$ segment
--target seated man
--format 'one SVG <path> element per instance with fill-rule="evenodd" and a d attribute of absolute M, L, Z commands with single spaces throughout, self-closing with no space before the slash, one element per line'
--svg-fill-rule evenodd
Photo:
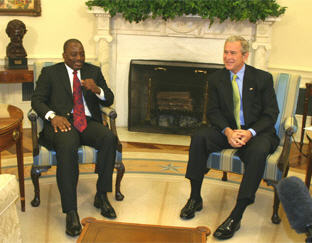
<path fill-rule="evenodd" d="M 97 208 L 101 208 L 101 214 L 106 217 L 111 218 L 115 218 L 116 214 L 107 197 L 107 192 L 112 192 L 112 176 L 115 160 L 117 142 L 117 138 L 107 127 L 103 126 L 100 105 L 108 106 L 112 104 L 114 99 L 114 95 L 107 85 L 100 68 L 90 64 L 85 63 L 85 54 L 83 46 L 79 40 L 71 39 L 64 43 L 63 54 L 64 62 L 43 68 L 37 82 L 36 88 L 32 97 L 31 102 L 32 107 L 44 121 L 44 127 L 38 142 L 47 147 L 56 151 L 57 165 L 57 182 L 60 193 L 63 212 L 67 214 L 66 219 L 66 233 L 71 236 L 79 235 L 81 231 L 81 227 L 77 209 L 77 187 L 79 171 L 78 162 L 78 148 L 82 145 L 92 146 L 98 150 L 96 167 L 95 171 L 98 175 L 94 205 Z"/>
<path fill-rule="evenodd" d="M 228 218 L 220 225 L 214 233 L 214 237 L 221 239 L 226 239 L 231 238 L 240 227 L 240 222 L 246 207 L 254 202 L 256 193 L 264 173 L 266 157 L 275 150 L 279 143 L 279 139 L 277 135 L 274 127 L 279 113 L 276 96 L 273 86 L 273 82 L 272 75 L 267 72 L 260 70 L 245 64 L 249 54 L 249 44 L 245 39 L 239 36 L 232 36 L 225 41 L 223 57 L 225 68 L 212 74 L 209 80 L 208 91 L 208 102 L 207 115 L 211 126 L 197 132 L 192 136 L 189 153 L 189 159 L 186 174 L 186 178 L 190 179 L 191 189 L 190 197 L 187 203 L 181 211 L 180 217 L 184 219 L 189 219 L 195 216 L 195 212 L 202 209 L 201 187 L 204 175 L 207 171 L 206 163 L 210 153 L 220 151 L 223 149 L 232 148 L 238 149 L 237 154 L 244 163 L 245 172 L 241 182 L 235 206 Z"/>

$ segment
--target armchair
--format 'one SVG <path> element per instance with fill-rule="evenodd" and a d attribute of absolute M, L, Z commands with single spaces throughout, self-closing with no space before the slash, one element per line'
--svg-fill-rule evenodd
<path fill-rule="evenodd" d="M 298 75 L 283 73 L 272 73 L 274 82 L 274 86 L 276 94 L 280 113 L 279 114 L 275 127 L 277 133 L 280 138 L 280 143 L 275 152 L 267 157 L 267 161 L 263 179 L 268 185 L 273 186 L 274 192 L 273 214 L 271 219 L 274 224 L 279 224 L 281 220 L 278 214 L 279 203 L 280 203 L 275 186 L 281 179 L 287 176 L 289 168 L 289 164 L 288 157 L 292 141 L 292 136 L 297 130 L 297 122 L 295 118 L 295 113 L 297 105 L 297 101 L 299 90 L 299 86 L 301 77 Z M 239 174 L 244 174 L 244 165 L 238 156 L 235 155 L 236 149 L 225 149 L 219 152 L 212 153 L 207 160 L 207 168 L 209 168 L 223 171 L 222 181 L 227 181 L 227 172 L 231 172 Z"/>
<path fill-rule="evenodd" d="M 43 121 L 39 117 L 34 110 L 31 109 L 28 113 L 28 118 L 31 123 L 32 138 L 33 150 L 33 163 L 31 171 L 31 176 L 34 187 L 34 198 L 31 202 L 32 207 L 36 207 L 40 205 L 40 193 L 39 178 L 42 172 L 46 172 L 48 169 L 57 164 L 55 151 L 49 150 L 43 146 L 38 143 L 38 136 L 43 127 Z M 120 186 L 125 170 L 124 165 L 122 161 L 122 145 L 118 139 L 117 152 L 116 150 L 115 168 L 117 172 L 115 188 L 115 198 L 119 201 L 123 200 L 124 196 L 120 191 Z M 97 151 L 95 148 L 88 146 L 81 146 L 78 151 L 79 158 L 78 161 L 79 164 L 96 164 Z M 116 127 L 115 121 L 117 114 L 115 110 L 109 107 L 104 107 L 101 109 L 103 118 L 103 125 L 108 126 L 113 133 L 118 137 Z M 34 63 L 34 79 L 36 81 L 42 67 L 47 66 L 54 64 L 53 62 L 47 62 L 43 63 Z"/>

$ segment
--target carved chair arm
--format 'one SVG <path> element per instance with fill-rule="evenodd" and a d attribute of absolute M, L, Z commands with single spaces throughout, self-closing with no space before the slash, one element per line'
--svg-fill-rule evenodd
<path fill-rule="evenodd" d="M 30 109 L 30 110 L 27 114 L 27 116 L 31 123 L 32 137 L 33 152 L 33 156 L 35 156 L 39 154 L 39 148 L 37 132 L 37 122 L 38 116 L 36 112 L 32 109 Z"/>
<path fill-rule="evenodd" d="M 116 127 L 116 122 L 117 114 L 115 110 L 111 107 L 102 107 L 101 110 L 103 114 L 104 118 L 103 120 L 107 120 L 105 119 L 109 118 L 109 126 L 111 130 L 117 137 L 118 141 L 118 145 L 117 149 L 120 153 L 122 150 L 122 146 L 120 141 L 118 135 Z"/>
<path fill-rule="evenodd" d="M 295 116 L 291 116 L 293 117 L 287 117 L 284 123 L 284 129 L 286 133 L 288 129 L 291 128 L 292 128 L 294 134 L 295 133 L 296 133 L 298 129 L 298 124 L 297 120 Z"/>
<path fill-rule="evenodd" d="M 298 128 L 297 123 L 297 121 L 295 117 L 288 117 L 285 121 L 283 125 L 284 125 L 285 133 L 283 147 L 282 153 L 279 159 L 278 163 L 278 167 L 282 172 L 283 170 L 283 176 L 284 178 L 284 173 L 286 173 L 289 165 L 289 161 L 288 156 L 289 158 L 290 149 L 292 141 L 292 137 L 296 132 Z"/>

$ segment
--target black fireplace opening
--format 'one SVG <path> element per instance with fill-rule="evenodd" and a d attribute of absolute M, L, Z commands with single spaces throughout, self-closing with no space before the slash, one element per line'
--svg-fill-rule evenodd
<path fill-rule="evenodd" d="M 155 133 L 178 134 L 188 135 L 194 132 L 195 129 L 208 125 L 206 114 L 207 102 L 207 93 L 209 76 L 215 71 L 224 67 L 224 64 L 202 63 L 175 61 L 139 60 L 131 60 L 129 76 L 129 100 L 128 127 L 129 131 L 150 132 Z"/>

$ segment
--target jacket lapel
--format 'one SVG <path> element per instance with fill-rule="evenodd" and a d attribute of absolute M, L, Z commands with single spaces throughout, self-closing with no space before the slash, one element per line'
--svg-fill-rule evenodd
<path fill-rule="evenodd" d="M 244 118 L 246 113 L 251 111 L 248 110 L 248 103 L 250 91 L 249 89 L 252 88 L 254 89 L 253 84 L 253 78 L 249 68 L 247 64 L 246 63 L 245 70 L 243 83 L 242 98 L 243 108 Z"/>
<path fill-rule="evenodd" d="M 81 79 L 82 80 L 86 79 L 88 71 L 88 69 L 87 71 L 84 64 L 80 71 Z M 85 87 L 82 86 L 81 89 L 82 87 L 83 96 L 86 97 L 87 91 L 85 88 Z"/>
<path fill-rule="evenodd" d="M 65 89 L 72 98 L 73 96 L 71 86 L 67 70 L 65 66 L 65 64 L 61 66 L 61 69 L 59 73 L 61 78 L 64 80 L 63 84 Z"/>
<path fill-rule="evenodd" d="M 223 74 L 221 78 L 221 88 L 223 93 L 224 101 L 229 110 L 233 113 L 234 108 L 233 97 L 233 91 L 230 77 L 230 73 L 228 70 L 224 69 Z"/>

